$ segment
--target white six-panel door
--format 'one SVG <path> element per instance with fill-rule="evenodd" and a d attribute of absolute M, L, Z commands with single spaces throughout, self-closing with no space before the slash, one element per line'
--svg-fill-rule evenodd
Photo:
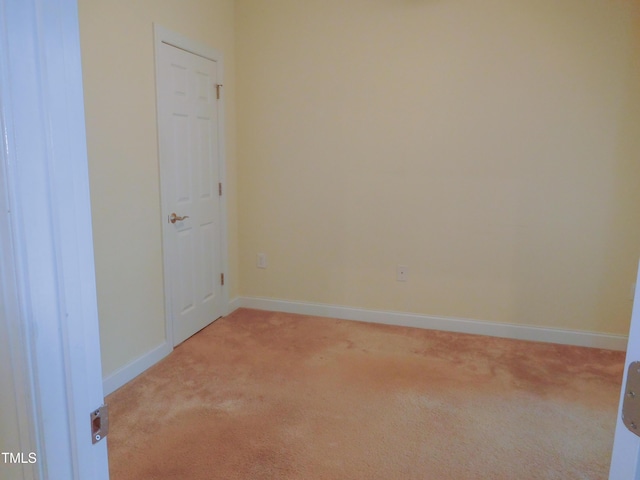
<path fill-rule="evenodd" d="M 160 157 L 164 222 L 165 275 L 172 328 L 173 345 L 177 345 L 225 313 L 222 279 L 222 238 L 224 230 L 222 225 L 218 101 L 218 66 L 216 61 L 161 42 L 158 54 L 158 101 Z"/>

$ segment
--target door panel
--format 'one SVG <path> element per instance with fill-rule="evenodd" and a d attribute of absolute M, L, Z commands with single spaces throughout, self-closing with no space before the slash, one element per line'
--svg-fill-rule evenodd
<path fill-rule="evenodd" d="M 212 246 L 216 247 L 217 243 L 215 239 L 214 223 L 209 223 L 201 227 L 201 236 L 200 251 L 203 264 L 208 265 L 214 265 L 215 262 L 212 256 Z M 215 272 L 211 269 L 203 269 L 202 272 L 201 282 L 202 302 L 215 301 L 215 295 L 218 284 Z"/>
<path fill-rule="evenodd" d="M 177 345 L 223 314 L 222 287 L 220 283 L 221 265 L 221 204 L 217 186 L 219 181 L 218 108 L 216 94 L 217 67 L 216 62 L 163 43 L 159 53 L 158 103 L 162 192 L 165 219 L 164 240 L 165 256 L 171 309 L 173 344 Z M 172 213 L 185 218 L 174 223 L 167 222 Z"/>

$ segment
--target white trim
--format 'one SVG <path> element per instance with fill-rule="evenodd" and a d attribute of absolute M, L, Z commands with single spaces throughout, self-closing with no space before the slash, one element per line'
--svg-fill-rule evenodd
<path fill-rule="evenodd" d="M 92 479 L 101 480 L 109 478 L 106 441 L 92 445 L 89 413 L 103 403 L 89 190 L 77 8 L 76 0 L 35 0 L 24 2 L 0 0 L 0 84 L 0 90 L 6 155 L 2 156 L 10 211 L 1 211 L 9 226 L 0 237 L 3 250 L 6 242 L 12 243 L 13 295 L 15 318 L 10 319 L 18 332 L 11 340 L 22 337 L 23 345 L 14 345 L 28 367 L 28 372 L 13 369 L 22 386 L 31 385 L 31 397 L 23 400 L 30 414 L 37 459 L 38 478 Z"/>
<path fill-rule="evenodd" d="M 221 52 L 213 48 L 195 41 L 179 33 L 170 30 L 156 23 L 153 23 L 156 48 L 158 48 L 158 43 L 165 43 L 194 54 L 218 62 L 222 62 L 223 56 Z"/>
<path fill-rule="evenodd" d="M 172 352 L 172 346 L 167 342 L 159 345 L 140 357 L 119 369 L 105 378 L 103 382 L 103 388 L 105 395 L 109 395 L 119 388 L 127 383 L 164 358 Z"/>
<path fill-rule="evenodd" d="M 627 343 L 626 336 L 532 326 L 492 322 L 461 318 L 425 315 L 399 312 L 371 310 L 351 307 L 254 297 L 240 297 L 233 300 L 233 306 L 283 312 L 385 324 L 500 337 L 607 349 L 625 351 Z"/>
<path fill-rule="evenodd" d="M 227 315 L 240 308 L 247 308 L 358 321 L 473 334 L 525 340 L 564 344 L 625 351 L 628 337 L 623 336 L 510 324 L 483 321 L 450 317 L 433 316 L 399 312 L 370 310 L 351 307 L 254 297 L 236 297 L 228 303 Z M 169 343 L 165 342 L 110 375 L 104 379 L 103 388 L 107 396 L 136 377 L 171 353 L 173 349 Z"/>
<path fill-rule="evenodd" d="M 622 419 L 622 408 L 627 391 L 626 383 L 629 371 L 629 366 L 632 362 L 640 360 L 640 264 L 638 269 L 631 320 L 629 338 L 622 381 L 621 385 L 618 411 L 611 460 L 609 476 L 609 480 L 630 479 L 638 479 L 640 471 L 640 439 L 625 426 Z"/>
<path fill-rule="evenodd" d="M 243 304 L 247 298 L 248 297 L 236 297 L 230 301 L 228 305 L 227 314 L 227 315 L 240 308 L 244 306 L 244 304 Z"/>
<path fill-rule="evenodd" d="M 3 366 L 11 376 L 10 380 L 5 377 L 3 387 L 13 393 L 13 402 L 9 405 L 3 405 L 2 414 L 16 419 L 18 438 L 14 439 L 21 452 L 41 452 L 42 446 L 38 444 L 37 406 L 34 393 L 35 389 L 31 357 L 29 324 L 25 322 L 20 295 L 20 261 L 15 251 L 15 222 L 12 218 L 13 207 L 10 201 L 10 187 L 8 181 L 8 168 L 9 164 L 7 138 L 1 134 L 0 139 L 0 335 L 6 335 L 9 363 Z M 0 98 L 8 98 L 9 94 L 8 88 L 9 82 L 7 74 L 5 50 L 3 38 L 0 35 Z M 43 472 L 35 464 L 24 464 L 13 468 L 21 470 L 23 479 L 35 479 L 42 476 Z M 10 112 L 0 102 L 0 132 L 12 131 Z M 3 442 L 2 447 L 7 448 L 8 444 Z M 0 13 L 3 6 L 0 1 Z M 0 20 L 6 16 L 0 14 Z"/>
<path fill-rule="evenodd" d="M 225 283 L 222 287 L 221 312 L 227 312 L 229 308 L 229 287 L 230 281 L 228 255 L 228 228 L 227 205 L 228 185 L 226 181 L 225 109 L 224 90 L 218 102 L 218 120 L 219 180 L 223 186 L 223 194 L 220 200 L 220 217 L 221 225 L 220 240 L 221 268 L 225 276 Z M 224 65 L 222 52 L 194 41 L 178 33 L 174 32 L 154 23 L 154 49 L 156 92 L 156 109 L 160 103 L 160 93 L 157 83 L 160 73 L 159 57 L 162 43 L 164 43 L 216 62 L 217 83 L 224 86 Z M 171 293 L 171 283 L 169 279 L 171 262 L 165 244 L 165 240 L 167 225 L 164 219 L 164 214 L 169 211 L 165 198 L 161 195 L 162 226 L 163 238 L 163 265 L 165 312 L 165 336 L 169 345 L 174 345 Z M 167 190 L 162 174 L 162 167 L 160 161 L 160 121 L 159 112 L 156 110 L 158 151 L 158 160 L 161 192 Z"/>

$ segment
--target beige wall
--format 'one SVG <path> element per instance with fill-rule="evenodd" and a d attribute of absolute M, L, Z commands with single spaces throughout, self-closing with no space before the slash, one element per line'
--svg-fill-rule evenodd
<path fill-rule="evenodd" d="M 154 22 L 224 52 L 227 119 L 227 168 L 231 299 L 238 294 L 613 333 L 626 333 L 631 306 L 629 292 L 640 251 L 640 188 L 640 99 L 639 2 L 522 0 L 516 1 L 410 0 L 166 0 L 79 0 L 98 294 L 104 372 L 107 376 L 164 341 L 164 313 L 152 26 Z M 409 266 L 409 282 L 395 282 L 395 264 Z M 270 267 L 264 271 L 255 267 L 255 253 L 267 252 Z M 239 122 L 236 140 L 236 90 Z"/>
<path fill-rule="evenodd" d="M 226 133 L 229 234 L 231 297 L 237 293 L 237 242 L 235 185 L 236 181 L 235 155 L 234 4 L 232 0 L 79 0 L 79 5 L 86 116 L 100 327 L 104 375 L 109 374 L 148 352 L 163 342 L 165 325 L 159 179 L 157 144 L 153 30 L 153 22 L 223 52 L 225 69 Z"/>
<path fill-rule="evenodd" d="M 627 334 L 630 315 L 630 289 L 640 253 L 640 87 L 638 1 L 583 0 L 270 0 L 237 0 L 236 7 L 239 208 L 240 294 L 600 332 Z M 401 284 L 394 279 L 396 263 L 409 266 L 409 281 Z M 269 264 L 267 270 L 256 269 L 256 252 L 266 252 Z"/>

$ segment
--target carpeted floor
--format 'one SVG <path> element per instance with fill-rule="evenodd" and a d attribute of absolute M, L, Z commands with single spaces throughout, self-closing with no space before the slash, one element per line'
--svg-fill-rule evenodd
<path fill-rule="evenodd" d="M 107 398 L 110 409 L 109 460 L 112 480 L 207 479 L 242 480 L 283 479 L 442 480 L 607 479 L 625 353 L 476 336 L 242 309 L 211 325 L 178 347 L 170 356 Z"/>

